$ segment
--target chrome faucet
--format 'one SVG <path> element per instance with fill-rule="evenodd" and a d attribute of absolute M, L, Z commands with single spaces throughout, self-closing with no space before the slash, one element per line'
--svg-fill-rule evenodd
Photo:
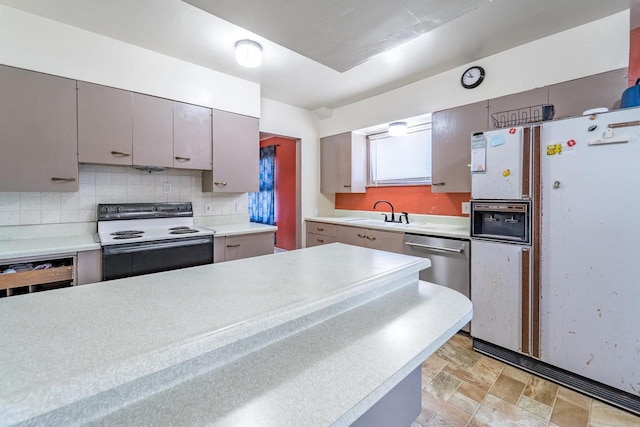
<path fill-rule="evenodd" d="M 391 218 L 389 219 L 387 215 L 388 214 L 381 214 L 384 215 L 384 221 L 387 222 L 402 222 L 400 221 L 396 221 L 395 218 L 395 211 L 393 206 L 389 201 L 383 200 L 379 200 L 373 205 L 373 209 L 376 209 L 376 206 L 380 203 L 385 203 L 389 205 L 391 209 Z"/>

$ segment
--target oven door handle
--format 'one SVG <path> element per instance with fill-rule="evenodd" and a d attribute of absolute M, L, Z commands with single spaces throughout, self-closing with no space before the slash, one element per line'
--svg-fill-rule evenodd
<path fill-rule="evenodd" d="M 134 253 L 152 250 L 182 247 L 204 244 L 212 244 L 211 238 L 198 238 L 189 240 L 181 239 L 177 239 L 173 241 L 160 243 L 156 242 L 148 242 L 130 245 L 114 246 L 103 246 L 103 253 L 106 255 Z"/>
<path fill-rule="evenodd" d="M 458 249 L 454 248 L 441 247 L 415 243 L 409 242 L 405 242 L 406 245 L 416 247 L 433 250 L 456 253 L 461 254 L 464 252 L 464 246 Z"/>

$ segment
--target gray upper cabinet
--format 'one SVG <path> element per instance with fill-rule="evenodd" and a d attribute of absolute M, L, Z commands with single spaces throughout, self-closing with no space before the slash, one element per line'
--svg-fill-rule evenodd
<path fill-rule="evenodd" d="M 173 168 L 190 169 L 211 170 L 212 166 L 212 109 L 178 102 L 174 101 L 173 105 L 174 141 L 174 155 Z"/>
<path fill-rule="evenodd" d="M 173 102 L 169 100 L 141 94 L 133 93 L 132 105 L 133 109 L 133 165 L 173 167 Z"/>
<path fill-rule="evenodd" d="M 488 125 L 487 120 L 487 100 L 446 110 L 434 112 L 432 116 L 432 183 L 431 192 L 436 193 L 442 193 L 471 192 L 470 170 L 469 166 L 471 159 L 470 141 L 472 133 L 486 130 Z"/>
<path fill-rule="evenodd" d="M 326 137 L 320 139 L 321 159 L 321 181 L 320 192 L 325 193 L 366 193 L 366 173 L 367 169 L 366 160 L 366 135 L 350 132 L 340 134 Z"/>
<path fill-rule="evenodd" d="M 530 112 L 530 107 L 538 106 L 549 103 L 549 91 L 548 87 L 542 87 L 497 98 L 489 99 L 489 125 L 488 129 L 492 130 L 499 128 L 515 126 L 516 124 L 510 124 L 509 121 L 517 121 L 519 118 L 530 122 L 537 111 Z M 498 127 L 492 118 L 496 117 L 500 124 Z M 537 112 L 541 111 L 538 107 Z"/>
<path fill-rule="evenodd" d="M 580 116 L 586 110 L 598 107 L 605 107 L 611 110 L 620 109 L 620 99 L 623 92 L 627 87 L 627 69 L 625 68 L 590 76 L 549 86 L 549 102 L 555 106 L 556 113 L 554 118 L 563 118 L 576 116 Z"/>
<path fill-rule="evenodd" d="M 213 110 L 213 171 L 204 171 L 202 178 L 202 191 L 207 192 L 225 192 L 232 193 L 255 192 L 259 191 L 259 127 L 257 118 L 242 115 L 219 110 Z"/>
<path fill-rule="evenodd" d="M 0 65 L 0 137 L 0 143 L 2 150 L 0 157 L 0 191 L 49 192 L 78 191 L 76 81 L 35 72 Z"/>
<path fill-rule="evenodd" d="M 130 165 L 161 166 L 188 169 L 211 169 L 211 109 L 80 81 L 78 85 L 78 162 L 118 165 Z"/>
<path fill-rule="evenodd" d="M 117 165 L 132 165 L 132 92 L 79 81 L 78 86 L 78 160 L 82 163 L 93 163 Z"/>

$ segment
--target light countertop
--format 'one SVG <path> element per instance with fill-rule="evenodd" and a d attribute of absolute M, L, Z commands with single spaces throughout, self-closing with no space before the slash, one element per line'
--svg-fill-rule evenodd
<path fill-rule="evenodd" d="M 0 261 L 17 258 L 21 258 L 45 256 L 51 256 L 59 254 L 65 254 L 100 249 L 99 237 L 96 233 L 82 235 L 34 238 L 27 239 L 7 240 L 0 240 Z"/>
<path fill-rule="evenodd" d="M 203 227 L 215 231 L 214 237 L 221 237 L 238 235 L 268 232 L 273 232 L 277 231 L 277 226 L 268 225 L 250 222 L 248 223 L 222 224 L 218 225 L 204 225 Z"/>
<path fill-rule="evenodd" d="M 88 233 L 77 235 L 67 235 L 26 238 L 16 238 L 4 240 L 0 240 L 0 261 L 5 260 L 23 258 L 47 256 L 52 256 L 100 249 L 100 241 L 97 233 Z M 247 222 L 242 223 L 215 225 L 206 225 L 202 227 L 216 231 L 214 237 L 219 237 L 258 233 L 277 231 L 277 226 L 267 225 Z"/>
<path fill-rule="evenodd" d="M 454 291 L 434 285 L 417 285 L 417 273 L 430 265 L 429 260 L 340 244 L 334 244 L 273 255 L 153 274 L 9 298 L 0 301 L 0 348 L 0 409 L 2 425 L 28 420 L 42 424 L 86 421 L 110 413 L 101 423 L 183 424 L 239 425 L 258 415 L 261 425 L 346 425 L 366 409 L 363 401 L 380 399 L 375 394 L 388 391 L 471 318 L 470 301 Z M 338 394 L 335 381 L 343 381 Z"/>
<path fill-rule="evenodd" d="M 432 216 L 426 216 L 410 215 L 410 224 L 400 223 L 389 223 L 379 219 L 379 212 L 375 218 L 369 212 L 348 216 L 307 217 L 305 221 L 313 221 L 354 227 L 358 227 L 405 233 L 417 234 L 449 238 L 466 239 L 470 239 L 470 231 L 467 217 L 461 220 L 448 221 Z"/>
<path fill-rule="evenodd" d="M 418 285 L 409 286 L 278 342 L 218 369 L 205 373 L 177 386 L 100 419 L 94 424 L 99 426 L 130 425 L 144 421 L 146 425 L 167 426 L 171 425 L 254 426 L 274 427 L 287 426 L 348 426 L 436 350 L 465 323 L 453 319 L 471 319 L 471 303 L 459 293 L 431 283 L 422 282 Z"/>

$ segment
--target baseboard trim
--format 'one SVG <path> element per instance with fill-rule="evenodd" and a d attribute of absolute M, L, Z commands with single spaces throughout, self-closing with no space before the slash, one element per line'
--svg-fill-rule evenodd
<path fill-rule="evenodd" d="M 640 416 L 640 397 L 631 394 L 590 379 L 570 372 L 522 354 L 508 350 L 490 343 L 474 338 L 473 343 L 474 350 L 514 366 L 576 391 L 615 406 Z"/>

